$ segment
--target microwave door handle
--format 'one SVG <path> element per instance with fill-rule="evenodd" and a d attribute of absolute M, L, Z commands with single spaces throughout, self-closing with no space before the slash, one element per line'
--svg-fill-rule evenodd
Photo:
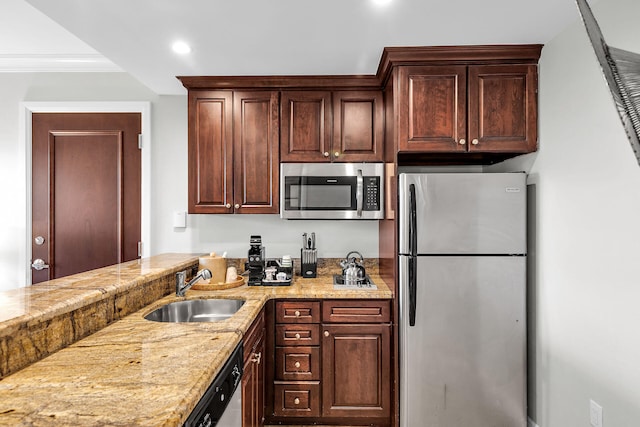
<path fill-rule="evenodd" d="M 357 217 L 362 217 L 363 203 L 363 196 L 364 198 L 363 189 L 363 181 L 362 170 L 358 168 L 357 175 L 356 198 Z"/>

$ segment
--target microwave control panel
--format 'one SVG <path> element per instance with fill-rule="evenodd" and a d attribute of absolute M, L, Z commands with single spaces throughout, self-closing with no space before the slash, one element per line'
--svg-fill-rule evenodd
<path fill-rule="evenodd" d="M 368 177 L 364 177 L 364 202 L 363 211 L 376 211 L 380 210 L 380 196 L 379 192 L 380 184 L 380 177 Z"/>

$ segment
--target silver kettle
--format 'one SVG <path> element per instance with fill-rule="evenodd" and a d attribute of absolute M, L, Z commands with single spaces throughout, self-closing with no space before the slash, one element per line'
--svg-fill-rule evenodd
<path fill-rule="evenodd" d="M 342 273 L 346 284 L 356 284 L 363 281 L 366 277 L 366 273 L 365 268 L 363 264 L 364 260 L 363 256 L 357 251 L 352 251 L 347 254 L 345 259 L 340 262 L 342 269 Z M 359 259 L 351 255 L 358 255 Z"/>

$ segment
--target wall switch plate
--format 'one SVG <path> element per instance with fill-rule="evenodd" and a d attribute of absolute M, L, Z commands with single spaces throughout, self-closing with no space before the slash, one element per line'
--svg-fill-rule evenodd
<path fill-rule="evenodd" d="M 603 427 L 602 407 L 594 401 L 590 399 L 590 422 L 591 426 L 596 427 Z"/>
<path fill-rule="evenodd" d="M 174 212 L 173 215 L 173 227 L 176 228 L 186 228 L 186 221 L 187 213 L 183 211 L 181 212 Z"/>

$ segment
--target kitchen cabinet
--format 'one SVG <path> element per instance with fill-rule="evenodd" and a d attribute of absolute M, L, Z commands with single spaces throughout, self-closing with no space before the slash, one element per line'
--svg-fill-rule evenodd
<path fill-rule="evenodd" d="M 323 402 L 323 416 L 332 417 L 389 417 L 391 409 L 391 318 L 389 301 L 352 301 L 323 301 L 323 334 L 322 351 L 323 373 L 322 380 Z"/>
<path fill-rule="evenodd" d="M 381 161 L 383 154 L 384 113 L 382 92 L 375 90 L 358 90 L 330 91 L 312 90 L 308 91 L 282 91 L 281 160 L 287 162 L 346 162 Z"/>
<path fill-rule="evenodd" d="M 494 153 L 525 153 L 535 151 L 537 144 L 537 66 L 530 64 L 461 65 L 399 66 L 398 151 L 403 152 Z"/>
<path fill-rule="evenodd" d="M 320 301 L 276 301 L 275 374 L 273 387 L 274 415 L 278 417 L 317 417 L 321 414 L 320 367 L 320 340 L 319 335 Z"/>
<path fill-rule="evenodd" d="M 190 90 L 188 103 L 189 113 L 189 213 L 279 213 L 279 93 L 275 91 Z"/>
<path fill-rule="evenodd" d="M 265 316 L 263 309 L 247 332 L 243 341 L 244 349 L 244 367 L 242 381 L 241 385 L 242 389 L 242 423 L 243 427 L 259 427 L 263 425 L 264 417 L 264 403 L 265 369 L 264 365 L 265 349 Z"/>
<path fill-rule="evenodd" d="M 299 301 L 276 301 L 275 306 L 274 345 L 275 363 L 273 387 L 273 418 L 267 421 L 274 423 L 299 424 L 319 423 L 324 424 L 366 424 L 386 425 L 390 423 L 391 411 L 391 357 L 392 353 L 391 336 L 391 302 L 387 300 L 351 300 Z"/>

